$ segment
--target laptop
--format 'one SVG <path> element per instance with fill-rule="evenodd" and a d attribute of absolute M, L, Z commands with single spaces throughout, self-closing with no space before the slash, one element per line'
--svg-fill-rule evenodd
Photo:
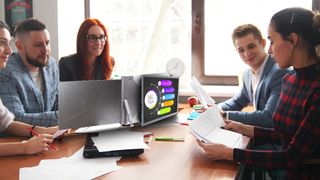
<path fill-rule="evenodd" d="M 143 153 L 144 151 L 144 149 L 130 149 L 120 150 L 110 151 L 100 152 L 94 144 L 92 137 L 95 137 L 99 135 L 99 133 L 88 133 L 86 137 L 86 139 L 83 153 L 83 157 L 88 158 L 108 157 L 117 156 L 136 156 Z"/>

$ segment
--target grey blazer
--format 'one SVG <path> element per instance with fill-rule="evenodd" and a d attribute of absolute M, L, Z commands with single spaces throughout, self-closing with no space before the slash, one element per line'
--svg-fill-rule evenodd
<path fill-rule="evenodd" d="M 36 84 L 33 80 L 26 65 L 23 62 L 20 56 L 16 51 L 10 56 L 6 67 L 0 71 L 0 95 L 4 105 L 15 115 L 15 120 L 34 125 L 47 126 L 53 126 L 58 124 L 57 99 L 58 93 L 59 73 L 58 64 L 56 60 L 51 57 L 49 59 L 48 65 L 40 69 L 43 77 L 44 83 L 44 92 L 43 94 Z"/>
<path fill-rule="evenodd" d="M 278 102 L 281 89 L 282 81 L 283 76 L 290 70 L 288 69 L 280 69 L 271 56 L 269 56 L 266 63 L 263 71 L 261 77 L 259 84 L 258 83 L 256 93 L 255 95 L 256 103 L 255 105 L 257 109 L 253 112 L 240 112 L 243 108 L 250 104 L 253 105 L 253 101 L 251 83 L 251 78 L 252 74 L 250 68 L 245 72 L 243 76 L 243 83 L 240 92 L 230 99 L 217 105 L 225 111 L 229 111 L 229 119 L 244 123 L 245 124 L 253 125 L 270 128 L 273 127 L 273 122 L 272 117 L 275 110 Z"/>

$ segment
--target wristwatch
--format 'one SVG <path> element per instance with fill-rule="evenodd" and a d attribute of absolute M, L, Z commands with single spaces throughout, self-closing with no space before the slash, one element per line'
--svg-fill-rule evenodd
<path fill-rule="evenodd" d="M 222 115 L 223 118 L 226 118 L 227 116 L 227 112 L 223 112 Z"/>

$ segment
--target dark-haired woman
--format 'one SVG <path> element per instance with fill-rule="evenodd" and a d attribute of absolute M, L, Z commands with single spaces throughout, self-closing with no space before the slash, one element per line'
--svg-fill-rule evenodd
<path fill-rule="evenodd" d="M 295 68 L 284 77 L 279 102 L 273 117 L 274 129 L 256 127 L 231 121 L 226 121 L 226 128 L 243 134 L 252 138 L 255 144 L 267 142 L 280 142 L 282 146 L 282 150 L 278 151 L 273 151 L 232 149 L 220 144 L 213 144 L 198 142 L 211 159 L 217 160 L 222 159 L 237 161 L 253 167 L 260 167 L 269 170 L 283 170 L 286 174 L 281 178 L 290 179 L 319 179 L 320 175 L 320 73 L 320 68 L 319 55 L 316 53 L 320 46 L 320 14 L 309 10 L 301 8 L 287 8 L 276 13 L 271 19 L 268 30 L 268 38 L 270 42 L 269 52 L 274 58 L 281 68 L 286 68 L 291 66 Z"/>

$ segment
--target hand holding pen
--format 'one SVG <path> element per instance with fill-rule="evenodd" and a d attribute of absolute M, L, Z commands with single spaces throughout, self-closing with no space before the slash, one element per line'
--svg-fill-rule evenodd
<path fill-rule="evenodd" d="M 42 141 L 40 143 L 42 142 L 42 146 L 43 150 L 46 150 L 44 151 L 48 150 L 49 146 L 50 147 L 54 150 L 56 150 L 56 148 L 52 143 L 53 139 L 52 141 L 52 137 L 50 138 L 49 136 L 49 138 L 46 136 L 41 135 L 33 129 L 32 128 L 28 128 L 28 129 L 33 136 L 34 137 L 30 139 L 31 142 L 34 139 L 39 139 L 37 140 L 41 139 Z M 37 141 L 34 140 L 36 143 Z"/>

